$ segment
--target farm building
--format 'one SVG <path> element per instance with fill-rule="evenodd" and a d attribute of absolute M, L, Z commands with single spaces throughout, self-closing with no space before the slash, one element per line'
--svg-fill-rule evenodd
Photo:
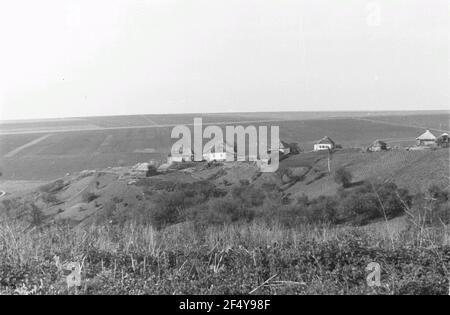
<path fill-rule="evenodd" d="M 376 152 L 384 150 L 387 150 L 387 143 L 383 141 L 379 140 L 375 140 L 367 149 L 367 151 L 372 152 Z"/>
<path fill-rule="evenodd" d="M 332 150 L 334 149 L 336 145 L 334 141 L 330 138 L 327 136 L 325 136 L 325 137 L 321 139 L 314 144 L 314 151 L 328 150 Z"/>
<path fill-rule="evenodd" d="M 416 138 L 417 147 L 418 146 L 431 146 L 436 144 L 436 137 L 428 130 L 426 130 L 423 134 Z"/>
<path fill-rule="evenodd" d="M 135 173 L 146 173 L 148 169 L 150 164 L 148 163 L 138 163 L 132 168 L 132 172 Z"/>
<path fill-rule="evenodd" d="M 288 143 L 284 141 L 280 141 L 279 143 L 279 147 L 277 148 L 271 148 L 269 151 L 269 153 L 273 151 L 278 151 L 279 153 L 287 155 L 288 154 L 291 152 L 291 148 L 289 144 Z"/>
<path fill-rule="evenodd" d="M 131 172 L 132 175 L 139 176 L 147 176 L 147 175 L 149 171 L 153 166 L 156 171 L 155 163 L 153 161 L 149 163 L 145 162 L 143 163 L 139 163 L 132 167 Z"/>
<path fill-rule="evenodd" d="M 438 146 L 442 147 L 447 148 L 450 146 L 450 138 L 448 133 L 444 133 L 438 137 L 436 141 Z"/>
<path fill-rule="evenodd" d="M 193 154 L 191 149 L 189 148 L 188 147 L 185 151 L 183 147 L 184 146 L 180 147 L 179 151 L 177 155 L 172 155 L 170 152 L 167 159 L 169 164 L 175 162 L 183 162 L 192 161 L 193 159 Z"/>
<path fill-rule="evenodd" d="M 205 148 L 205 150 L 203 153 L 203 159 L 209 162 L 214 161 L 226 161 L 227 159 L 227 152 L 231 152 L 234 154 L 235 150 L 234 147 L 225 142 L 220 144 L 216 147 L 217 146 L 213 146 L 209 148 Z"/>

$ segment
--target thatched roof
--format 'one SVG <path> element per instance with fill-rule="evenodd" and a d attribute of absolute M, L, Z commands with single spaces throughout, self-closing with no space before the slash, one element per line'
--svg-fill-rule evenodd
<path fill-rule="evenodd" d="M 436 140 L 436 136 L 435 136 L 428 130 L 426 130 L 423 134 L 416 138 L 416 140 Z"/>

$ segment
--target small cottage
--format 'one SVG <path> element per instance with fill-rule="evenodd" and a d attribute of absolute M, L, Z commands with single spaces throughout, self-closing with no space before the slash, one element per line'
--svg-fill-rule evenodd
<path fill-rule="evenodd" d="M 131 174 L 135 176 L 141 177 L 146 176 L 150 176 L 147 174 L 150 174 L 153 170 L 153 175 L 155 175 L 156 171 L 156 163 L 153 161 L 149 162 L 139 163 L 137 164 L 131 168 Z"/>
<path fill-rule="evenodd" d="M 336 146 L 335 142 L 330 138 L 327 136 L 325 136 L 325 137 L 321 139 L 314 144 L 314 151 L 331 150 L 333 150 Z"/>
<path fill-rule="evenodd" d="M 148 171 L 149 167 L 152 164 L 148 163 L 144 162 L 145 163 L 139 163 L 134 166 L 131 171 L 136 174 L 144 174 Z"/>
<path fill-rule="evenodd" d="M 291 149 L 289 144 L 288 143 L 284 141 L 280 141 L 279 152 L 286 155 L 290 153 Z"/>
<path fill-rule="evenodd" d="M 279 144 L 278 148 L 272 148 L 267 152 L 269 153 L 273 151 L 277 151 L 281 154 L 282 154 L 286 155 L 291 153 L 291 149 L 290 144 L 284 141 L 280 141 Z"/>
<path fill-rule="evenodd" d="M 416 142 L 417 146 L 432 146 L 436 144 L 436 142 L 437 138 L 428 130 L 426 130 L 423 134 L 416 138 Z"/>
<path fill-rule="evenodd" d="M 226 161 L 227 159 L 227 152 L 232 152 L 234 156 L 235 154 L 235 150 L 232 146 L 225 142 L 215 146 L 213 146 L 209 148 L 205 148 L 205 149 L 203 153 L 203 158 L 204 160 L 209 162 L 214 161 Z"/>
<path fill-rule="evenodd" d="M 179 162 L 177 163 L 184 162 L 193 161 L 193 154 L 191 149 L 189 148 L 188 147 L 185 151 L 183 148 L 183 146 L 181 146 L 178 152 L 178 154 L 174 155 L 171 154 L 173 153 L 169 153 L 167 161 L 170 164 L 174 162 Z"/>
<path fill-rule="evenodd" d="M 372 152 L 377 152 L 385 150 L 387 150 L 387 143 L 383 141 L 379 140 L 375 140 L 367 149 L 367 151 Z"/>

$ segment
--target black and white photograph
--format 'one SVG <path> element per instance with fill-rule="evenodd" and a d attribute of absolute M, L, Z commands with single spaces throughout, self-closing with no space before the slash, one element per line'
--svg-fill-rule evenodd
<path fill-rule="evenodd" d="M 202 313 L 252 311 L 256 313 L 274 312 L 297 304 L 304 295 L 450 295 L 450 1 L 444 0 L 16 0 L 0 2 L 0 295 L 143 295 L 168 311 Z"/>

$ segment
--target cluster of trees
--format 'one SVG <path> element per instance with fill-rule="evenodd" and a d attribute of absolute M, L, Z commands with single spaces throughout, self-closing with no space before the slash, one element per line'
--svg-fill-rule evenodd
<path fill-rule="evenodd" d="M 407 190 L 399 188 L 393 183 L 375 184 L 365 183 L 352 190 L 339 189 L 338 193 L 333 196 L 322 196 L 311 199 L 304 195 L 299 198 L 291 204 L 283 206 L 276 212 L 272 214 L 274 218 L 284 225 L 291 227 L 302 224 L 343 224 L 364 225 L 375 219 L 383 218 L 390 219 L 402 214 L 412 203 L 412 197 Z"/>

